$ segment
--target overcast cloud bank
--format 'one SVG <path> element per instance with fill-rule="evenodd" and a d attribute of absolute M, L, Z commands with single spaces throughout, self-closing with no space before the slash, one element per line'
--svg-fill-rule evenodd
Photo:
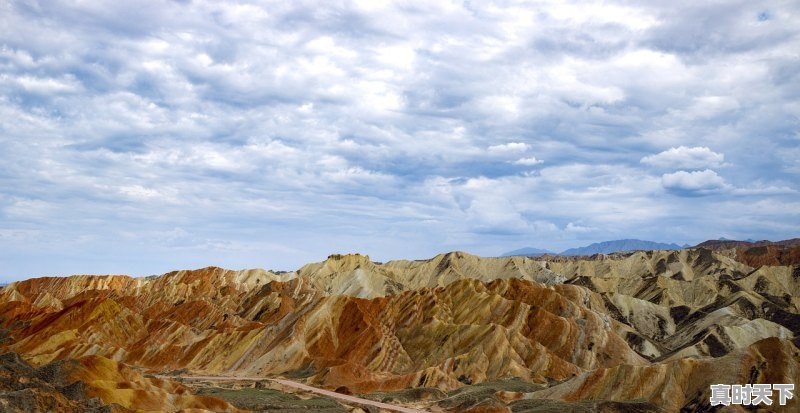
<path fill-rule="evenodd" d="M 0 279 L 83 272 L 147 274 L 207 265 L 292 269 L 335 252 L 363 252 L 378 260 L 428 257 L 451 249 L 491 255 L 528 245 L 557 250 L 607 239 L 636 238 L 683 244 L 716 237 L 786 239 L 800 233 L 800 57 L 800 4 L 792 1 L 672 2 L 664 6 L 631 2 L 370 2 L 154 2 L 147 5 L 112 2 L 3 2 L 0 6 L 0 252 Z"/>

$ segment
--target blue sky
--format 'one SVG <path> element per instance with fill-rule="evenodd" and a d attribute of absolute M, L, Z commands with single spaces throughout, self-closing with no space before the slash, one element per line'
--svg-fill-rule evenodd
<path fill-rule="evenodd" d="M 362 252 L 377 260 L 429 257 L 453 249 L 489 256 L 526 246 L 558 250 L 609 239 L 634 238 L 693 244 L 713 237 L 782 239 L 800 236 L 800 3 L 793 1 L 655 2 L 607 1 L 427 1 L 125 2 L 96 0 L 85 2 L 0 2 L 0 280 L 79 273 L 154 274 L 209 265 L 293 269 L 336 252 Z"/>

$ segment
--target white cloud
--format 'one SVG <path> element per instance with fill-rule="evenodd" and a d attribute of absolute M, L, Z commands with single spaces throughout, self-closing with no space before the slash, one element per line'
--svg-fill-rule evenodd
<path fill-rule="evenodd" d="M 722 115 L 726 113 L 740 108 L 741 106 L 735 98 L 728 96 L 703 96 L 694 98 L 693 104 L 686 110 L 689 116 L 697 118 L 710 118 Z"/>
<path fill-rule="evenodd" d="M 794 194 L 798 193 L 798 191 L 787 186 L 763 185 L 759 186 L 753 186 L 742 188 L 737 188 L 732 191 L 733 194 L 740 195 L 777 195 Z"/>
<path fill-rule="evenodd" d="M 713 151 L 707 147 L 692 147 L 681 146 L 674 147 L 654 155 L 645 156 L 641 159 L 641 163 L 661 168 L 680 169 L 689 169 L 712 168 L 719 167 L 724 165 L 724 154 L 718 153 Z"/>
<path fill-rule="evenodd" d="M 590 232 L 596 230 L 596 228 L 573 223 L 574 222 L 570 222 L 565 226 L 565 231 L 572 232 L 579 232 L 577 233 Z"/>
<path fill-rule="evenodd" d="M 707 169 L 700 171 L 679 171 L 662 175 L 662 184 L 665 189 L 685 194 L 694 195 L 706 195 L 720 192 L 730 188 L 723 178 L 718 175 L 715 171 Z"/>
<path fill-rule="evenodd" d="M 490 154 L 500 156 L 505 156 L 514 155 L 526 152 L 530 149 L 530 145 L 526 143 L 520 142 L 509 142 L 509 143 L 494 145 L 488 147 L 487 149 Z"/>
<path fill-rule="evenodd" d="M 529 157 L 525 158 L 521 158 L 517 160 L 512 162 L 512 163 L 516 165 L 531 166 L 539 164 L 543 162 L 543 160 L 540 160 L 535 157 Z"/>
<path fill-rule="evenodd" d="M 5 74 L 0 74 L 0 83 L 7 83 L 19 85 L 23 89 L 29 92 L 44 95 L 79 92 L 82 88 L 79 82 L 72 75 L 65 75 L 61 78 L 39 77 L 26 75 L 17 77 L 13 77 Z"/>
<path fill-rule="evenodd" d="M 786 185 L 780 186 L 760 182 L 754 183 L 741 187 L 734 186 L 728 183 L 713 170 L 706 169 L 702 171 L 678 171 L 674 173 L 670 173 L 662 175 L 662 184 L 664 188 L 677 194 L 693 196 L 726 193 L 733 195 L 751 196 L 766 195 L 786 195 L 797 194 L 798 191 Z"/>

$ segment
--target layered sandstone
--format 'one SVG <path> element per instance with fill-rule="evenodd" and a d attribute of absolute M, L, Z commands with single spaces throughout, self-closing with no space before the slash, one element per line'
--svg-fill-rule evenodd
<path fill-rule="evenodd" d="M 104 371 L 136 372 L 125 366 L 138 366 L 154 373 L 183 369 L 194 373 L 254 376 L 290 375 L 327 388 L 345 388 L 354 392 L 387 391 L 418 387 L 434 387 L 445 390 L 511 377 L 546 387 L 544 391 L 524 395 L 523 400 L 541 399 L 559 403 L 580 400 L 632 402 L 625 390 L 658 404 L 658 397 L 692 388 L 694 393 L 681 395 L 682 407 L 698 401 L 705 382 L 695 374 L 722 360 L 741 369 L 752 367 L 755 353 L 772 349 L 790 366 L 798 360 L 791 341 L 800 331 L 800 269 L 796 266 L 749 265 L 728 255 L 703 249 L 675 251 L 646 251 L 581 258 L 549 257 L 535 259 L 520 257 L 482 258 L 455 251 L 426 260 L 377 263 L 362 255 L 333 255 L 323 262 L 307 265 L 295 272 L 278 274 L 262 270 L 231 271 L 218 268 L 171 272 L 158 277 L 90 276 L 34 279 L 10 284 L 0 291 L 0 326 L 7 332 L 1 348 L 19 353 L 36 367 L 59 360 L 93 361 Z M 95 395 L 122 405 L 129 390 L 112 387 Z M 648 390 L 634 391 L 627 380 L 648 380 Z M 620 382 L 619 393 L 589 389 L 596 384 L 603 389 Z M 759 371 L 775 375 L 773 363 Z M 155 404 L 174 399 L 152 396 Z M 82 381 L 102 383 L 87 376 Z M 149 383 L 163 389 L 165 383 Z"/>
<path fill-rule="evenodd" d="M 0 411 L 10 412 L 109 413 L 157 412 L 168 411 L 225 412 L 235 413 L 241 411 L 217 398 L 191 395 L 187 388 L 175 382 L 145 377 L 131 368 L 99 356 L 85 356 L 80 358 L 56 361 L 37 368 L 32 367 L 15 353 L 0 354 Z"/>
<path fill-rule="evenodd" d="M 644 366 L 621 365 L 610 368 L 604 368 L 585 373 L 575 379 L 544 390 L 526 394 L 503 393 L 498 396 L 507 400 L 532 399 L 536 400 L 549 399 L 566 401 L 589 400 L 602 400 L 629 401 L 645 400 L 667 411 L 710 411 L 710 385 L 719 383 L 736 384 L 751 383 L 755 384 L 798 383 L 800 379 L 800 351 L 792 341 L 769 337 L 719 358 L 686 358 Z M 770 411 L 781 412 L 796 412 L 800 405 L 797 400 L 789 400 L 785 406 L 778 405 L 778 397 L 775 393 Z"/>

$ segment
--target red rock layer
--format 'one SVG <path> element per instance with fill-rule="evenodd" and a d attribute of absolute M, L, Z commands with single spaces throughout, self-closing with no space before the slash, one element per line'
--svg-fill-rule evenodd
<path fill-rule="evenodd" d="M 697 245 L 693 248 L 704 248 L 714 250 L 720 250 L 738 248 L 746 248 L 771 245 L 782 246 L 800 246 L 800 238 L 795 238 L 779 241 L 771 241 L 767 240 L 755 241 L 721 240 L 708 240 Z"/>
<path fill-rule="evenodd" d="M 775 266 L 800 265 L 800 246 L 790 246 L 769 245 L 763 246 L 736 249 L 736 259 L 741 262 L 747 265 L 755 268 L 763 266 Z"/>

